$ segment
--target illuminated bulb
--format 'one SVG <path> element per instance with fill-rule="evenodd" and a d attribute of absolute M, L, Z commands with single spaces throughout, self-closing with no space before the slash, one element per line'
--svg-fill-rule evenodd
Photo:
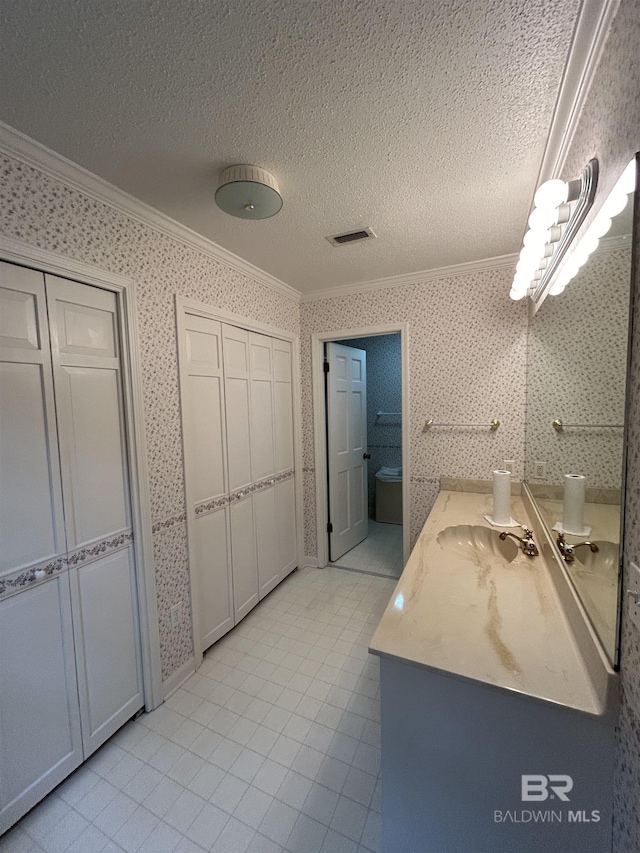
<path fill-rule="evenodd" d="M 566 285 L 563 281 L 559 280 L 554 283 L 554 284 L 550 289 L 548 294 L 553 296 L 561 294 L 565 290 Z"/>
<path fill-rule="evenodd" d="M 580 246 L 581 250 L 583 247 L 589 256 L 597 249 L 599 244 L 599 239 L 593 234 L 587 231 L 587 233 L 581 242 Z"/>
<path fill-rule="evenodd" d="M 557 179 L 552 179 L 542 184 L 537 190 L 534 197 L 534 203 L 536 208 L 545 209 L 554 209 L 567 201 L 568 191 L 568 184 L 561 180 Z"/>
<path fill-rule="evenodd" d="M 617 184 L 622 192 L 629 194 L 635 191 L 636 185 L 636 162 L 634 158 L 627 166 Z"/>
<path fill-rule="evenodd" d="M 550 229 L 542 230 L 533 230 L 528 230 L 523 239 L 523 245 L 526 247 L 542 247 L 547 242 L 549 242 L 550 234 Z"/>
<path fill-rule="evenodd" d="M 589 229 L 589 234 L 597 238 L 603 237 L 610 230 L 612 223 L 611 219 L 600 212 L 596 217 Z"/>
<path fill-rule="evenodd" d="M 529 228 L 533 231 L 547 231 L 552 225 L 556 224 L 556 209 L 547 209 L 535 208 L 532 212 L 528 220 Z"/>
<path fill-rule="evenodd" d="M 532 279 L 533 274 L 536 270 L 538 265 L 537 262 L 526 261 L 522 259 L 517 262 L 516 268 L 516 272 L 525 275 Z"/>
<path fill-rule="evenodd" d="M 544 244 L 534 246 L 525 246 L 521 249 L 519 257 L 522 261 L 537 265 L 538 265 L 543 256 Z"/>
<path fill-rule="evenodd" d="M 515 301 L 519 301 L 526 296 L 526 291 L 519 290 L 515 290 L 512 288 L 509 293 L 510 298 Z"/>
<path fill-rule="evenodd" d="M 625 207 L 627 203 L 627 195 L 623 192 L 615 189 L 604 204 L 601 210 L 602 215 L 611 218 L 613 218 L 619 214 Z"/>

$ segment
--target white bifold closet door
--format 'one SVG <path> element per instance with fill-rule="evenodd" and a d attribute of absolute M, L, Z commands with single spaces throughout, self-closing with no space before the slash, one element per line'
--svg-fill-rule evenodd
<path fill-rule="evenodd" d="M 0 262 L 0 639 L 0 835 L 80 764 L 83 757 L 69 584 L 66 569 L 66 548 L 44 276 L 36 271 Z"/>
<path fill-rule="evenodd" d="M 128 489 L 115 298 L 111 293 L 9 264 L 0 263 L 0 474 L 2 481 L 0 572 L 0 832 L 5 830 L 75 768 L 143 705 L 138 617 Z"/>
<path fill-rule="evenodd" d="M 135 567 L 131 521 L 116 300 L 114 293 L 49 275 L 45 276 L 50 325 L 54 386 L 57 412 L 64 507 L 84 751 L 86 758 L 143 706 L 141 659 Z"/>
<path fill-rule="evenodd" d="M 179 341 L 189 529 L 196 651 L 200 654 L 241 619 L 297 565 L 292 376 L 291 343 L 184 311 L 179 314 Z"/>
<path fill-rule="evenodd" d="M 191 567 L 194 584 L 192 599 L 197 649 L 202 652 L 234 626 L 227 476 L 226 441 L 221 325 L 218 321 L 186 313 L 180 339 L 182 374 L 183 420 L 189 524 Z"/>

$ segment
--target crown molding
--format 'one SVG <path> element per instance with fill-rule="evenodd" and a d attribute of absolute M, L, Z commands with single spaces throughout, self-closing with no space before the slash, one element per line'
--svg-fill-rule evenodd
<path fill-rule="evenodd" d="M 509 254 L 422 271 L 343 285 L 302 294 L 301 302 L 306 303 L 326 299 L 397 287 L 424 283 L 433 280 L 454 277 L 504 267 L 513 267 L 517 263 L 518 255 L 514 254 Z"/>
<path fill-rule="evenodd" d="M 609 30 L 621 0 L 583 0 L 575 28 L 556 102 L 536 186 L 559 175 L 562 170 L 578 124 L 582 108 L 596 71 Z"/>
<path fill-rule="evenodd" d="M 128 217 L 228 266 L 296 302 L 301 301 L 299 291 L 147 204 L 139 200 L 110 183 L 6 124 L 0 121 L 0 152 L 22 163 L 38 170 L 67 186 L 118 211 Z"/>

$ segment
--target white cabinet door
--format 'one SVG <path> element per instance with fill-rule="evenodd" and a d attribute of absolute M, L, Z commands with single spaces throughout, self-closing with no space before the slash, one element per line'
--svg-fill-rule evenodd
<path fill-rule="evenodd" d="M 334 561 L 367 537 L 368 530 L 367 481 L 367 465 L 364 457 L 367 447 L 366 371 L 366 352 L 337 343 L 329 343 L 326 348 L 329 367 L 327 387 L 329 489 L 329 506 L 330 522 L 333 529 L 330 535 L 330 559 Z"/>
<path fill-rule="evenodd" d="M 229 480 L 232 570 L 235 622 L 239 621 L 259 602 L 259 584 L 252 494 L 248 487 L 253 483 L 251 428 L 252 422 L 250 354 L 249 333 L 245 330 L 222 324 L 225 391 L 227 447 Z"/>
<path fill-rule="evenodd" d="M 192 605 L 194 609 L 194 642 L 198 656 L 234 626 L 234 621 L 227 488 L 226 438 L 221 326 L 217 321 L 187 313 L 180 316 L 179 346 L 188 527 L 191 544 Z"/>
<path fill-rule="evenodd" d="M 124 425 L 116 297 L 112 293 L 49 275 L 46 279 L 65 512 L 82 727 L 85 757 L 96 749 L 143 705 L 140 643 L 129 498 L 128 469 Z"/>
<path fill-rule="evenodd" d="M 0 601 L 0 835 L 48 793 L 82 762 L 83 758 L 74 654 L 68 575 L 63 573 Z"/>

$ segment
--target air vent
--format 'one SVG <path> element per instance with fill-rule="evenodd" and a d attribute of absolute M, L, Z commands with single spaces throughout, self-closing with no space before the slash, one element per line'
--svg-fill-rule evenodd
<path fill-rule="evenodd" d="M 365 228 L 354 231 L 326 237 L 326 238 L 333 246 L 340 246 L 376 237 L 376 235 L 371 228 L 367 227 Z"/>

